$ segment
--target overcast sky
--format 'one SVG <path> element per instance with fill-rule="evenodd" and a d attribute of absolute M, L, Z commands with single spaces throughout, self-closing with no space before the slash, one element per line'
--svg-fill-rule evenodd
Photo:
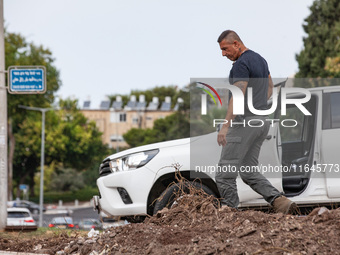
<path fill-rule="evenodd" d="M 52 52 L 55 59 L 55 64 L 61 75 L 62 86 L 58 93 L 62 98 L 73 97 L 78 99 L 80 103 L 91 98 L 92 106 L 97 108 L 106 95 L 119 94 L 129 94 L 131 90 L 143 90 L 162 85 L 177 85 L 182 87 L 189 83 L 190 78 L 197 77 L 219 78 L 228 76 L 231 65 L 230 61 L 223 57 L 216 41 L 221 32 L 227 29 L 233 29 L 238 33 L 247 47 L 261 54 L 268 61 L 272 77 L 278 78 L 291 76 L 299 69 L 294 56 L 302 50 L 304 32 L 302 26 L 304 20 L 310 13 L 309 7 L 313 4 L 313 0 L 237 0 L 167 0 L 51 0 L 4 0 L 4 9 L 5 25 L 8 31 L 22 34 L 30 42 L 49 48 Z"/>

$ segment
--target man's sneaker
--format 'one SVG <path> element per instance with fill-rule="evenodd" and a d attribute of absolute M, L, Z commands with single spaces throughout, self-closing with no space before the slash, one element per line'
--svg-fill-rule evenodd
<path fill-rule="evenodd" d="M 279 213 L 280 212 L 284 214 L 291 214 L 297 211 L 297 207 L 296 203 L 295 203 L 284 196 L 280 196 L 274 200 L 273 205 L 275 212 Z"/>

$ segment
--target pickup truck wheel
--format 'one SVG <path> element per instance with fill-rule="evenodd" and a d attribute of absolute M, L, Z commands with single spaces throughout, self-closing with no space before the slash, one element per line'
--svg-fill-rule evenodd
<path fill-rule="evenodd" d="M 212 195 L 216 197 L 216 196 L 213 191 L 205 185 L 197 182 L 191 182 L 185 184 L 179 185 L 181 184 L 176 183 L 167 188 L 160 196 L 156 201 L 153 213 L 154 215 L 160 210 L 164 208 L 164 207 L 171 208 L 171 207 L 175 201 L 177 195 L 180 189 L 182 189 L 185 193 L 189 194 L 190 192 L 190 186 L 193 186 L 198 189 L 202 189 L 203 191 L 209 195 Z"/>

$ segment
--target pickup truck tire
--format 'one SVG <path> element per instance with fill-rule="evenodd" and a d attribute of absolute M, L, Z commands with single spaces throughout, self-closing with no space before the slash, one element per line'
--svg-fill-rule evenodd
<path fill-rule="evenodd" d="M 180 189 L 182 189 L 184 193 L 190 194 L 190 186 L 192 187 L 193 186 L 198 189 L 202 189 L 207 195 L 211 195 L 215 197 L 216 197 L 215 193 L 209 188 L 205 185 L 201 183 L 195 182 L 187 182 L 189 183 L 181 184 L 175 183 L 170 186 L 165 190 L 163 192 L 157 200 L 156 200 L 154 209 L 153 214 L 154 216 L 160 209 L 161 211 L 164 207 L 171 208 L 172 204 L 173 204 Z"/>

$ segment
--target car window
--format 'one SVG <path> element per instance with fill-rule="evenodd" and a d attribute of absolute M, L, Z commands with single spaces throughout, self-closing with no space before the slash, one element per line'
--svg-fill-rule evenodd
<path fill-rule="evenodd" d="M 286 124 L 290 126 L 288 127 L 281 125 L 280 128 L 281 142 L 293 142 L 302 141 L 303 129 L 304 114 L 296 107 L 291 107 L 286 109 L 286 115 L 281 115 L 280 118 L 281 121 L 285 119 L 291 119 L 295 120 L 297 124 L 295 127 L 291 127 L 292 123 Z"/>
<path fill-rule="evenodd" d="M 340 92 L 334 92 L 332 93 L 324 93 L 323 95 L 322 122 L 322 128 L 325 129 L 331 129 L 340 128 Z"/>
<path fill-rule="evenodd" d="M 21 218 L 30 217 L 29 213 L 27 212 L 8 212 L 8 218 Z"/>
<path fill-rule="evenodd" d="M 337 93 L 332 93 L 331 96 L 331 127 L 334 128 L 340 128 L 340 94 L 339 92 Z"/>
<path fill-rule="evenodd" d="M 97 225 L 101 223 L 96 220 L 84 220 L 83 224 L 84 223 L 86 225 Z"/>
<path fill-rule="evenodd" d="M 67 223 L 68 224 L 72 224 L 72 218 L 66 217 L 65 218 L 63 217 L 61 218 L 55 218 L 51 221 L 54 223 L 59 224 L 63 224 Z"/>

